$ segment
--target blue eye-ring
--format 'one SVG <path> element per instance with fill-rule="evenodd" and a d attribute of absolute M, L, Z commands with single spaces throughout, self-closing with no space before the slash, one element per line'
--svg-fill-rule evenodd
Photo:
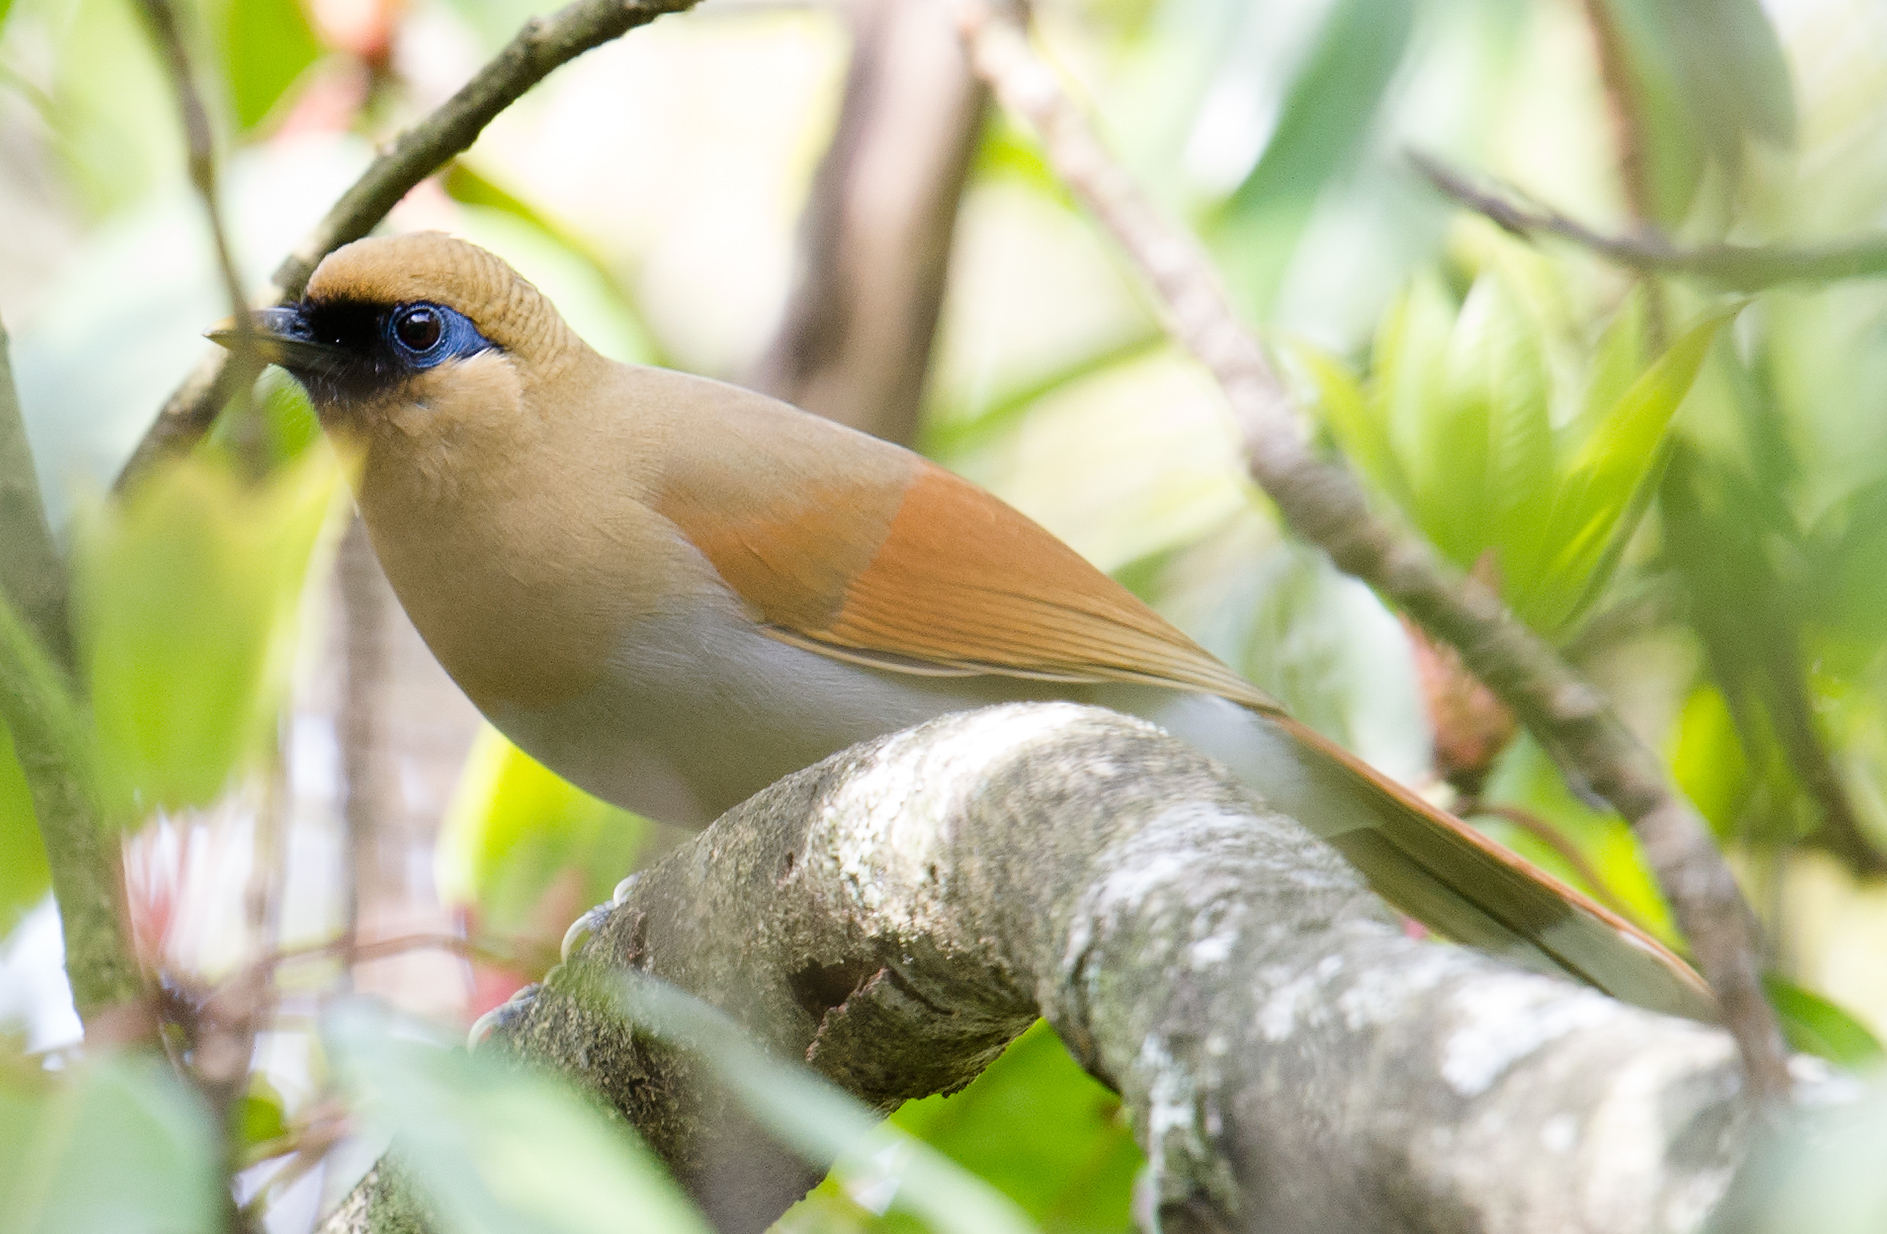
<path fill-rule="evenodd" d="M 394 349 L 409 363 L 418 368 L 430 368 L 450 358 L 468 356 L 489 348 L 493 345 L 481 335 L 469 319 L 454 310 L 434 304 L 420 302 L 397 306 L 387 318 L 386 334 Z"/>

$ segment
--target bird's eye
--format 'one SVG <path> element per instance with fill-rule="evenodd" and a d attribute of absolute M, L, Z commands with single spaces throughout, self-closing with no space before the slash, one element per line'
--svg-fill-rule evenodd
<path fill-rule="evenodd" d="M 393 321 L 393 333 L 401 344 L 415 352 L 423 353 L 437 345 L 444 335 L 444 324 L 441 313 L 429 306 L 419 305 L 401 310 Z"/>

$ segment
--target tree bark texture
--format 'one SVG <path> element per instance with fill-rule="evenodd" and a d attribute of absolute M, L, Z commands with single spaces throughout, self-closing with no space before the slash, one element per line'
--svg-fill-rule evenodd
<path fill-rule="evenodd" d="M 958 206 L 986 107 L 988 90 L 972 72 L 942 0 L 861 0 L 851 7 L 853 51 L 836 129 L 813 184 L 802 222 L 800 273 L 779 332 L 750 379 L 754 387 L 837 421 L 905 445 L 915 438 L 946 278 Z"/>
<path fill-rule="evenodd" d="M 806 1062 L 877 1108 L 965 1085 L 1038 1015 L 1048 1018 L 1083 1066 L 1123 1095 L 1151 1164 L 1150 1189 L 1165 1231 L 1679 1231 L 1696 1229 L 1729 1185 L 1752 1124 L 1734 1045 L 1724 1032 L 1634 1009 L 1567 982 L 1525 973 L 1459 947 L 1414 939 L 1334 850 L 1264 804 L 1213 764 L 1148 724 L 1091 708 L 1056 703 L 1006 706 L 951 716 L 847 751 L 769 788 L 619 891 L 572 930 L 563 965 L 508 1004 L 488 1041 L 565 1071 L 608 1098 L 664 1157 L 724 1231 L 764 1229 L 814 1180 L 703 1083 L 687 1058 L 637 1039 L 585 992 L 629 967 L 656 975 L 724 1008 L 777 1056 Z M 333 1231 L 376 1229 L 365 1217 Z"/>

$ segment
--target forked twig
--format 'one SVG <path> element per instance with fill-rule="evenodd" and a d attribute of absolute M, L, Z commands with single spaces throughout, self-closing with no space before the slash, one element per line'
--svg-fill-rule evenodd
<path fill-rule="evenodd" d="M 279 268 L 261 301 L 276 305 L 298 297 L 317 264 L 330 251 L 369 233 L 410 190 L 472 144 L 488 123 L 548 74 L 573 58 L 661 15 L 691 8 L 698 0 L 578 0 L 547 18 L 531 18 L 502 50 L 445 103 L 383 147 L 377 158 Z M 122 491 L 162 458 L 181 452 L 202 437 L 227 399 L 252 383 L 259 370 L 253 360 L 239 359 L 217 350 L 170 396 L 119 475 L 113 489 Z"/>
<path fill-rule="evenodd" d="M 1545 642 L 1519 622 L 1490 590 L 1445 564 L 1425 541 L 1392 528 L 1372 513 L 1362 489 L 1345 466 L 1312 453 L 1287 392 L 1259 341 L 1238 319 L 1208 258 L 1191 234 L 1167 220 L 1103 145 L 1085 115 L 1030 45 L 1022 25 L 984 0 L 959 0 L 959 19 L 974 62 L 1004 106 L 1036 130 L 1059 177 L 1115 240 L 1152 289 L 1172 335 L 1196 355 L 1219 383 L 1243 432 L 1249 470 L 1296 532 L 1324 549 L 1339 567 L 1369 583 L 1439 638 L 1456 646 L 1468 666 L 1509 706 L 1569 773 L 1580 778 L 1631 822 L 1740 1049 L 1753 1093 L 1768 1103 L 1786 1097 L 1790 1084 L 1781 1032 L 1760 985 L 1754 919 L 1702 820 L 1673 790 L 1661 760 L 1626 728 L 1602 693 L 1580 678 Z"/>

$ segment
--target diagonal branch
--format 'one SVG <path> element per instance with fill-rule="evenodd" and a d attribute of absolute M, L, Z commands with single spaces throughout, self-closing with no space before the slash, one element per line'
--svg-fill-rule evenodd
<path fill-rule="evenodd" d="M 1216 765 L 1142 721 L 1060 703 L 1005 706 L 951 716 L 851 749 L 769 787 L 619 891 L 572 928 L 563 965 L 481 1023 L 473 1034 L 580 1081 L 623 1113 L 727 1234 L 764 1230 L 818 1175 L 771 1141 L 690 1058 L 633 1033 L 600 1000 L 630 972 L 657 976 L 725 1008 L 773 1056 L 801 1060 L 877 1109 L 965 1084 L 1039 1013 L 1087 1070 L 1120 1093 L 1147 1158 L 1145 1228 L 1184 1231 L 1444 1230 L 1468 1234 L 1675 1234 L 1695 1228 L 1726 1190 L 1752 1129 L 1731 1043 L 1721 1031 L 1641 1011 L 1561 980 L 1520 972 L 1478 952 L 1411 939 L 1335 850 L 1260 803 Z M 382 1169 L 323 1228 L 325 1234 L 388 1234 L 399 1228 Z"/>
<path fill-rule="evenodd" d="M 470 145 L 494 118 L 555 69 L 584 52 L 665 14 L 691 8 L 698 0 L 577 0 L 548 18 L 531 18 L 505 47 L 449 100 L 384 146 L 372 164 L 279 268 L 261 300 L 276 305 L 299 297 L 319 260 L 336 248 L 367 235 L 410 190 Z M 253 381 L 260 369 L 221 353 L 206 360 L 171 396 L 119 475 L 115 488 L 120 492 L 161 459 L 185 450 L 206 432 L 223 404 Z"/>
<path fill-rule="evenodd" d="M 1392 528 L 1372 513 L 1362 489 L 1346 467 L 1313 454 L 1296 418 L 1294 405 L 1257 338 L 1238 319 L 1203 251 L 1191 235 L 1164 218 L 1100 141 L 1080 109 L 1030 47 L 1024 30 L 980 0 L 962 0 L 958 9 L 974 62 L 1002 104 L 1036 129 L 1059 176 L 1114 238 L 1151 287 L 1174 337 L 1188 347 L 1217 379 L 1244 434 L 1249 470 L 1296 532 L 1324 549 L 1339 567 L 1371 584 L 1436 636 L 1456 646 L 1469 668 L 1509 705 L 1569 774 L 1593 789 L 1631 822 L 1739 1044 L 1754 1092 L 1772 1103 L 1786 1094 L 1788 1083 L 1782 1035 L 1760 985 L 1753 916 L 1701 819 L 1676 793 L 1658 756 L 1632 735 L 1601 693 L 1580 678 L 1545 642 L 1519 622 L 1490 590 L 1447 565 L 1425 541 Z"/>
<path fill-rule="evenodd" d="M 1689 248 L 1675 246 L 1655 235 L 1617 236 L 1603 234 L 1557 211 L 1523 205 L 1506 196 L 1478 187 L 1463 174 L 1422 154 L 1410 155 L 1417 168 L 1441 192 L 1517 236 L 1529 239 L 1544 235 L 1565 239 L 1617 264 L 1642 272 L 1661 272 L 1701 278 L 1731 291 L 1752 292 L 1793 281 L 1826 281 L 1887 275 L 1887 236 L 1872 236 L 1840 243 L 1803 247 L 1712 244 Z"/>

